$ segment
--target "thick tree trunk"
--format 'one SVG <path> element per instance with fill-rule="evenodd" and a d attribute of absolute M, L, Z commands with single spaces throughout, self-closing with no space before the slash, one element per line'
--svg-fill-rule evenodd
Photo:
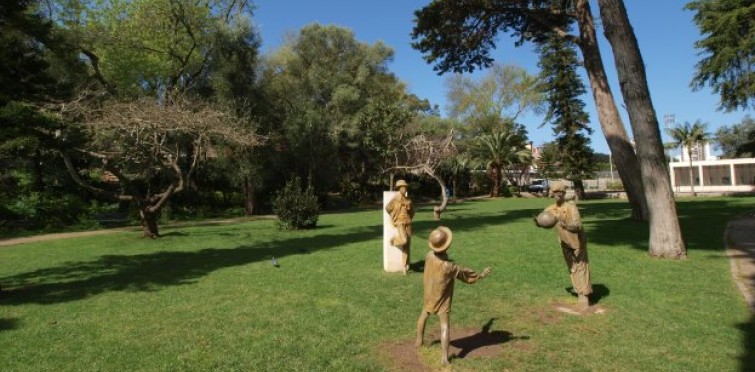
<path fill-rule="evenodd" d="M 492 165 L 490 169 L 490 176 L 493 182 L 490 197 L 492 198 L 496 198 L 499 196 L 499 192 L 501 181 L 501 171 L 500 166 Z"/>
<path fill-rule="evenodd" d="M 141 222 L 143 230 L 143 237 L 152 239 L 160 237 L 157 221 L 159 211 L 153 211 L 149 205 L 144 206 L 140 206 L 140 212 Z"/>
<path fill-rule="evenodd" d="M 575 195 L 575 199 L 580 200 L 581 200 L 585 199 L 586 195 L 584 188 L 584 184 L 582 180 L 578 180 L 573 180 L 574 189 Z"/>
<path fill-rule="evenodd" d="M 584 63 L 597 109 L 599 121 L 628 198 L 632 211 L 632 218 L 638 220 L 648 220 L 648 209 L 643 189 L 640 169 L 638 161 L 623 124 L 608 82 L 596 37 L 594 22 L 588 0 L 577 0 L 577 15 L 580 32 L 580 42 L 579 46 L 583 55 Z"/>
<path fill-rule="evenodd" d="M 674 198 L 664 154 L 660 131 L 649 91 L 643 62 L 635 35 L 631 26 L 622 0 L 598 0 L 605 34 L 612 47 L 621 89 L 627 109 L 636 143 L 637 151 L 649 213 L 650 232 L 649 247 L 650 254 L 655 257 L 678 258 L 687 257 L 679 225 Z"/>

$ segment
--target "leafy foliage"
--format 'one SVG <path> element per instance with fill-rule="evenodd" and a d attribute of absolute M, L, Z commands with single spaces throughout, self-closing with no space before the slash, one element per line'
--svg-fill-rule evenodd
<path fill-rule="evenodd" d="M 402 129 L 409 124 L 417 113 L 427 109 L 428 104 L 407 93 L 404 86 L 386 68 L 394 52 L 382 43 L 370 45 L 356 41 L 353 31 L 337 27 L 314 24 L 305 27 L 293 38 L 267 60 L 262 75 L 263 88 L 270 107 L 269 126 L 272 139 L 270 153 L 276 155 L 268 168 L 277 170 L 276 184 L 293 172 L 315 188 L 318 195 L 324 195 L 333 189 L 351 190 L 351 185 L 376 183 L 402 143 Z"/>
<path fill-rule="evenodd" d="M 593 151 L 589 146 L 592 130 L 589 126 L 589 118 L 584 109 L 585 104 L 580 98 L 586 91 L 584 85 L 575 71 L 579 63 L 576 54 L 569 44 L 559 37 L 551 36 L 539 47 L 542 87 L 548 97 L 549 107 L 545 121 L 551 123 L 553 127 L 553 132 L 556 137 L 557 153 L 548 153 L 553 159 L 542 159 L 542 164 L 547 168 L 544 173 L 548 174 L 549 178 L 565 178 L 574 182 L 578 193 L 583 195 L 584 191 L 581 185 L 581 181 L 592 176 L 596 166 L 593 160 Z"/>
<path fill-rule="evenodd" d="M 672 139 L 675 146 L 680 146 L 687 151 L 687 156 L 689 164 L 689 179 L 694 180 L 692 167 L 693 155 L 693 148 L 697 148 L 698 160 L 704 160 L 700 158 L 701 150 L 699 146 L 701 143 L 708 140 L 710 136 L 706 131 L 707 124 L 698 120 L 693 123 L 686 122 L 670 128 L 667 128 L 667 132 Z M 693 196 L 697 195 L 694 189 L 694 181 L 690 185 Z"/>
<path fill-rule="evenodd" d="M 512 183 L 517 171 L 521 171 L 528 168 L 532 161 L 532 153 L 530 149 L 526 148 L 526 142 L 524 137 L 512 126 L 501 130 L 497 130 L 492 133 L 482 135 L 474 139 L 470 147 L 470 152 L 476 163 L 484 166 L 487 170 L 489 176 L 493 182 L 490 194 L 491 197 L 498 197 L 502 185 L 501 180 L 504 173 Z"/>
<path fill-rule="evenodd" d="M 452 75 L 446 80 L 450 110 L 450 116 L 465 124 L 465 134 L 469 136 L 492 132 L 499 127 L 504 120 L 515 121 L 522 114 L 529 111 L 536 113 L 541 112 L 545 98 L 538 86 L 539 80 L 537 76 L 530 75 L 524 68 L 516 65 L 507 65 L 493 64 L 491 68 L 487 73 L 477 80 L 461 74 Z"/>
<path fill-rule="evenodd" d="M 745 109 L 755 107 L 755 4 L 750 0 L 695 0 L 687 4 L 686 8 L 696 12 L 694 20 L 704 37 L 694 44 L 700 50 L 703 57 L 698 63 L 692 86 L 699 89 L 706 85 L 712 87 L 714 92 L 720 95 L 720 108 L 730 111 L 740 108 Z"/>
<path fill-rule="evenodd" d="M 496 46 L 496 38 L 499 32 L 509 33 L 518 40 L 517 45 L 529 39 L 537 39 L 542 33 L 551 31 L 551 24 L 562 24 L 564 18 L 569 16 L 567 12 L 554 6 L 554 2 L 549 0 L 480 1 L 460 2 L 449 0 L 435 1 L 414 13 L 417 20 L 411 36 L 415 41 L 412 46 L 423 53 L 427 61 L 434 64 L 434 70 L 440 73 L 453 72 L 471 72 L 477 68 L 490 67 L 494 61 L 490 53 Z"/>
<path fill-rule="evenodd" d="M 699 142 L 709 140 L 710 134 L 706 132 L 707 124 L 697 120 L 693 123 L 686 122 L 667 129 L 667 133 L 672 139 L 674 145 L 684 147 L 688 154 L 691 162 L 692 155 L 691 154 L 693 149 L 697 146 Z"/>
<path fill-rule="evenodd" d="M 67 41 L 55 28 L 51 22 L 35 11 L 35 2 L 23 0 L 9 0 L 0 7 L 0 165 L 0 206 L 0 226 L 6 221 L 21 221 L 25 227 L 40 227 L 65 225 L 76 221 L 77 217 L 86 213 L 87 205 L 84 195 L 70 188 L 71 184 L 62 173 L 56 151 L 61 145 L 54 135 L 67 127 L 65 123 L 44 112 L 43 107 L 57 100 L 66 99 L 74 85 L 86 83 L 87 79 L 82 73 L 83 69 Z"/>
<path fill-rule="evenodd" d="M 717 129 L 713 137 L 715 140 L 718 149 L 722 151 L 722 157 L 726 158 L 745 157 L 755 157 L 755 151 L 748 149 L 748 143 L 751 148 L 753 140 L 755 140 L 755 120 L 748 115 L 740 123 L 729 126 L 723 126 Z"/>
<path fill-rule="evenodd" d="M 273 206 L 274 212 L 278 217 L 278 224 L 280 228 L 291 230 L 296 230 L 306 228 L 312 228 L 316 226 L 319 216 L 319 206 L 317 197 L 314 193 L 314 189 L 310 186 L 303 190 L 300 178 L 294 176 L 279 192 L 273 200 Z"/>

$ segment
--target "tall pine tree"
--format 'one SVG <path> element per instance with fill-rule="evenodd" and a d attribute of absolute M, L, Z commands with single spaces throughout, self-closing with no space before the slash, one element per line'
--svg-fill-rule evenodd
<path fill-rule="evenodd" d="M 546 93 L 549 104 L 545 122 L 552 124 L 559 155 L 559 163 L 560 176 L 573 182 L 577 198 L 585 197 L 583 180 L 591 177 L 596 168 L 592 160 L 595 152 L 589 146 L 591 139 L 587 136 L 593 132 L 589 125 L 589 118 L 584 109 L 584 103 L 580 98 L 586 91 L 584 85 L 576 72 L 579 63 L 574 50 L 563 38 L 552 36 L 538 46 L 540 57 L 541 76 L 543 89 Z"/>

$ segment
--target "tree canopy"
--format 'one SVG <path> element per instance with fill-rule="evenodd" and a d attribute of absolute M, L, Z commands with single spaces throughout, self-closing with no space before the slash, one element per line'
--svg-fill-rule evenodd
<path fill-rule="evenodd" d="M 695 0 L 685 5 L 687 9 L 695 12 L 694 20 L 704 38 L 695 43 L 695 47 L 700 50 L 701 59 L 696 66 L 696 71 L 691 85 L 697 89 L 707 86 L 712 87 L 714 92 L 720 95 L 720 108 L 728 111 L 755 107 L 755 3 L 749 0 Z"/>
<path fill-rule="evenodd" d="M 755 152 L 747 149 L 747 144 L 752 142 L 755 137 L 755 120 L 748 115 L 739 123 L 733 124 L 729 126 L 723 126 L 718 128 L 713 136 L 717 149 L 722 150 L 722 157 L 726 158 L 747 157 L 755 157 Z"/>
<path fill-rule="evenodd" d="M 538 47 L 540 58 L 542 88 L 546 93 L 549 104 L 545 121 L 551 123 L 556 140 L 556 149 L 549 149 L 548 153 L 551 159 L 543 159 L 541 163 L 550 177 L 566 178 L 572 181 L 575 187 L 578 197 L 585 197 L 585 192 L 581 181 L 592 176 L 595 170 L 594 155 L 593 151 L 589 146 L 592 130 L 589 126 L 589 118 L 584 109 L 584 103 L 579 97 L 586 92 L 583 84 L 576 71 L 579 62 L 573 49 L 561 37 L 550 37 Z M 558 162 L 557 166 L 548 163 Z"/>

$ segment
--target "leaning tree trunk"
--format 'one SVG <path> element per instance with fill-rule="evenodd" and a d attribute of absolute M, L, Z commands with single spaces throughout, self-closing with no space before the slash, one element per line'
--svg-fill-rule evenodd
<path fill-rule="evenodd" d="M 157 224 L 159 210 L 154 210 L 153 206 L 146 204 L 144 204 L 139 206 L 142 227 L 143 231 L 143 237 L 150 238 L 159 238 L 160 236 L 159 232 L 158 223 Z"/>
<path fill-rule="evenodd" d="M 632 210 L 632 218 L 638 220 L 646 220 L 648 216 L 648 209 L 643 189 L 640 169 L 636 155 L 624 127 L 608 82 L 601 56 L 595 32 L 594 22 L 588 0 L 578 0 L 576 9 L 580 33 L 580 39 L 579 46 L 583 54 L 584 64 L 597 108 L 598 118 L 603 132 L 614 160 Z"/>
<path fill-rule="evenodd" d="M 433 208 L 433 218 L 437 221 L 441 219 L 441 214 L 446 210 L 448 202 L 448 197 L 446 193 L 446 185 L 442 178 L 435 174 L 434 170 L 428 169 L 423 170 L 438 183 L 441 191 L 441 195 L 442 201 L 440 205 Z"/>
<path fill-rule="evenodd" d="M 622 94 L 626 103 L 632 129 L 636 141 L 637 151 L 649 213 L 650 232 L 649 251 L 651 256 L 679 259 L 687 256 L 680 228 L 659 128 L 654 108 L 651 100 L 643 62 L 635 35 L 630 23 L 622 0 L 598 0 L 605 34 L 612 47 Z"/>

